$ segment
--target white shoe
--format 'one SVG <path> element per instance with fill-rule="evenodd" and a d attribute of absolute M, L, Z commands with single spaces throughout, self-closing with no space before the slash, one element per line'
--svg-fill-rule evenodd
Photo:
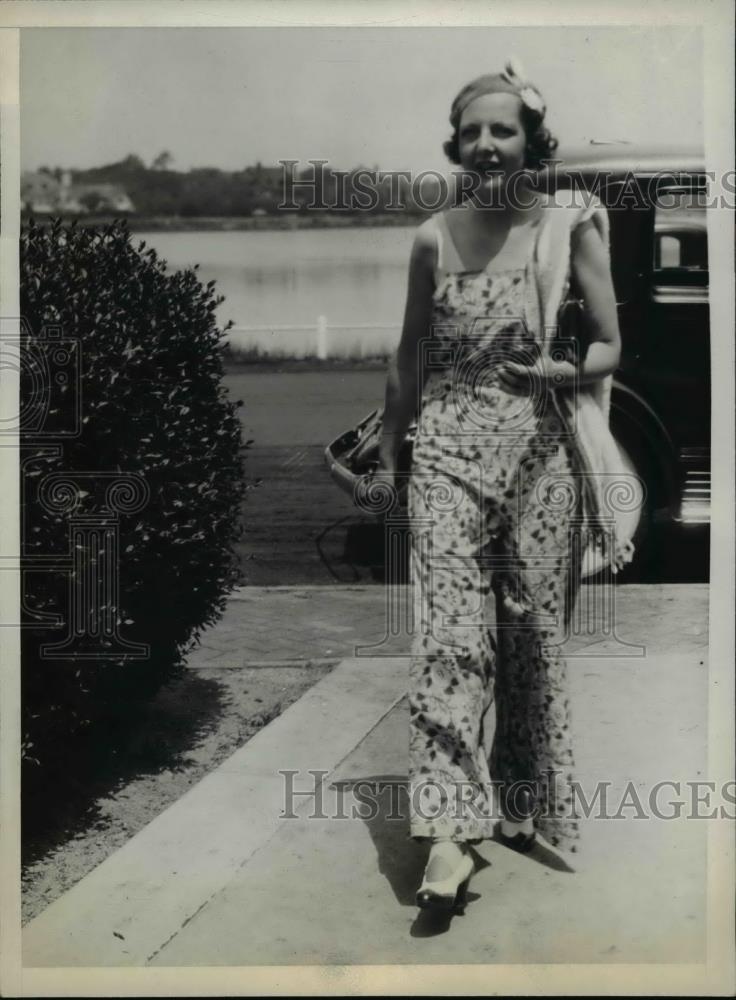
<path fill-rule="evenodd" d="M 450 876 L 442 880 L 428 881 L 426 877 L 426 871 L 421 885 L 416 894 L 416 905 L 423 909 L 434 909 L 449 910 L 461 905 L 464 901 L 468 883 L 474 871 L 474 863 L 469 853 L 463 853 L 455 870 Z M 434 845 L 435 852 L 441 852 L 442 845 Z"/>

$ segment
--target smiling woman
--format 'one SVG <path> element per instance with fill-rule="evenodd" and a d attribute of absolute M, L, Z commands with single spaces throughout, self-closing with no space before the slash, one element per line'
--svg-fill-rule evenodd
<path fill-rule="evenodd" d="M 607 218 L 600 204 L 565 210 L 534 190 L 533 171 L 557 146 L 544 125 L 545 102 L 516 63 L 508 63 L 503 73 L 483 76 L 463 88 L 451 107 L 453 135 L 444 148 L 471 181 L 473 196 L 420 225 L 414 240 L 402 337 L 389 372 L 377 484 L 392 490 L 405 432 L 421 399 L 407 498 L 412 534 L 411 568 L 417 630 L 413 638 L 410 695 L 410 834 L 433 845 L 417 901 L 420 907 L 454 908 L 474 869 L 466 845 L 495 836 L 516 850 L 530 850 L 538 831 L 557 847 L 575 852 L 580 831 L 571 807 L 574 763 L 565 660 L 559 651 L 580 584 L 582 560 L 575 524 L 590 517 L 592 488 L 586 484 L 585 452 L 571 433 L 563 390 L 577 386 L 602 386 L 619 362 L 620 338 L 607 249 Z M 584 358 L 571 360 L 554 347 L 549 330 L 572 277 L 583 295 L 590 341 Z M 477 617 L 491 589 L 496 600 L 496 639 Z M 495 699 L 496 725 L 491 747 L 485 745 L 484 716 Z M 494 783 L 501 799 L 501 827 L 493 824 Z M 605 423 L 589 423 L 607 441 Z"/>
<path fill-rule="evenodd" d="M 477 99 L 494 94 L 507 94 L 513 99 L 506 102 L 506 113 L 501 115 L 500 120 L 492 124 L 493 140 L 502 140 L 520 136 L 524 143 L 524 158 L 519 167 L 538 168 L 544 160 L 549 160 L 559 144 L 543 123 L 546 107 L 541 94 L 532 86 L 516 87 L 497 74 L 478 78 L 463 89 L 453 103 L 450 118 L 454 133 L 444 146 L 445 153 L 451 162 L 460 165 L 463 161 L 461 147 L 466 148 L 481 135 L 483 123 L 474 106 Z M 461 115 L 464 119 L 461 137 L 459 128 Z"/>

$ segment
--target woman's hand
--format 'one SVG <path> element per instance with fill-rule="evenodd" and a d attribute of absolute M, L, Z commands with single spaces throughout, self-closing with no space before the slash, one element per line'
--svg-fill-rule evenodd
<path fill-rule="evenodd" d="M 498 385 L 506 392 L 516 395 L 542 395 L 550 390 L 568 387 L 574 384 L 576 377 L 575 367 L 569 361 L 555 361 L 545 355 L 532 365 L 527 365 L 512 361 L 502 362 L 497 369 Z"/>
<path fill-rule="evenodd" d="M 391 461 L 385 462 L 379 458 L 376 468 L 371 471 L 361 480 L 357 494 L 359 501 L 359 506 L 367 513 L 378 515 L 384 515 L 395 508 L 396 504 L 400 501 L 399 493 L 401 487 L 396 465 Z"/>
<path fill-rule="evenodd" d="M 379 459 L 378 465 L 371 474 L 371 479 L 372 483 L 380 484 L 386 484 L 387 487 L 394 488 L 396 475 L 397 471 L 395 463 Z"/>

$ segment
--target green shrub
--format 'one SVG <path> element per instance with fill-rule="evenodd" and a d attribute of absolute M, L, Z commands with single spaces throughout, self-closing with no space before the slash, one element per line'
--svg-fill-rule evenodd
<path fill-rule="evenodd" d="M 183 654 L 197 642 L 203 628 L 216 622 L 239 575 L 235 546 L 242 533 L 240 511 L 246 488 L 238 404 L 228 400 L 224 385 L 220 330 L 216 326 L 214 281 L 202 286 L 194 268 L 171 273 L 152 249 L 133 245 L 126 223 L 118 221 L 98 231 L 52 221 L 46 226 L 31 221 L 21 232 L 21 307 L 22 321 L 21 413 L 26 412 L 39 391 L 33 357 L 49 357 L 50 331 L 79 346 L 79 379 L 52 386 L 41 430 L 21 419 L 23 578 L 22 678 L 25 759 L 42 764 L 71 735 L 130 707 L 138 698 L 151 694 L 181 667 Z M 148 659 L 60 659 L 40 653 L 41 645 L 63 639 L 66 628 L 40 628 L 38 614 L 56 614 L 69 622 L 69 572 L 40 568 L 40 557 L 69 556 L 71 516 L 41 500 L 50 475 L 60 473 L 84 495 L 76 513 L 87 514 L 86 504 L 98 504 L 114 474 L 133 474 L 145 482 L 149 495 L 139 510 L 114 515 L 119 536 L 117 604 L 97 609 L 114 615 L 124 640 L 150 646 Z M 76 438 L 62 437 L 79 396 L 80 432 Z M 45 377 L 54 382 L 54 363 Z"/>

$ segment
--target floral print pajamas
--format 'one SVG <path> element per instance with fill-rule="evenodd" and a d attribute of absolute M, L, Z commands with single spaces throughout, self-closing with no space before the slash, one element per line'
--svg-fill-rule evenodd
<path fill-rule="evenodd" d="M 532 364 L 539 338 L 523 324 L 524 299 L 531 291 L 527 268 L 444 273 L 434 293 L 433 335 L 424 352 L 426 375 L 410 477 L 409 504 L 412 538 L 411 572 L 415 609 L 410 685 L 410 836 L 442 837 L 469 842 L 491 837 L 500 812 L 494 806 L 492 787 L 512 790 L 527 781 L 539 794 L 535 826 L 550 843 L 574 851 L 580 834 L 571 809 L 574 765 L 565 661 L 559 647 L 578 590 L 581 569 L 570 540 L 579 509 L 571 448 L 554 406 L 540 395 L 516 396 L 501 390 L 494 376 L 495 363 L 509 355 Z M 484 618 L 484 605 L 492 591 L 496 609 L 496 639 Z"/>

